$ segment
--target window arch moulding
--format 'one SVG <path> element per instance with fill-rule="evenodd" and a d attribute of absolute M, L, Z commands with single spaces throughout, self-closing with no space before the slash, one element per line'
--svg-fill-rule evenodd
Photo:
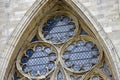
<path fill-rule="evenodd" d="M 78 0 L 72 1 L 74 0 L 42 0 L 40 1 L 36 1 L 31 8 L 25 15 L 25 16 L 14 32 L 9 41 L 10 42 L 7 43 L 15 46 L 10 46 L 6 51 L 7 54 L 6 57 L 9 61 L 5 61 L 7 62 L 3 65 L 3 70 L 2 72 L 4 73 L 1 78 L 1 79 L 6 80 L 14 80 L 21 79 L 26 80 L 33 79 L 58 80 L 71 80 L 69 79 L 74 80 L 78 79 L 83 80 L 100 80 L 98 79 L 107 80 L 118 80 L 118 73 L 116 66 L 110 64 L 116 64 L 112 62 L 115 60 L 111 57 L 113 55 L 113 51 L 110 51 L 109 47 L 105 46 L 109 43 L 104 42 L 106 38 L 106 34 L 103 38 L 100 33 L 102 30 L 104 34 L 104 32 L 99 24 L 95 21 L 93 17 L 92 18 L 87 10 L 84 6 L 80 4 Z M 37 52 L 37 51 L 42 54 L 36 56 Z M 46 50 L 46 53 L 44 53 L 44 50 Z M 96 29 L 96 25 L 98 26 Z M 41 66 L 37 65 L 41 64 Z M 30 67 L 33 66 L 35 67 Z"/>

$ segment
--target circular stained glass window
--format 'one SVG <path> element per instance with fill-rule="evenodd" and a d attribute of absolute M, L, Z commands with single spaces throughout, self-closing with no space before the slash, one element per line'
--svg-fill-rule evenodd
<path fill-rule="evenodd" d="M 17 66 L 18 70 L 29 78 L 29 77 L 35 79 L 33 78 L 37 78 L 38 76 L 40 77 L 41 75 L 41 78 L 46 76 L 47 75 L 51 72 L 52 72 L 54 67 L 55 67 L 57 59 L 57 50 L 51 45 L 47 43 L 43 42 L 34 42 L 36 43 L 31 43 L 30 46 L 27 47 L 27 50 L 26 48 L 22 56 L 20 57 L 18 57 L 18 62 Z"/>
<path fill-rule="evenodd" d="M 18 79 L 33 80 L 84 80 L 82 79 L 89 80 L 87 79 L 93 80 L 97 80 L 102 79 L 102 78 L 98 76 L 94 76 L 90 77 L 89 72 L 93 72 L 96 70 L 94 69 L 100 68 L 102 62 L 103 57 L 103 53 L 101 48 L 96 39 L 95 41 L 95 38 L 91 36 L 81 27 L 83 25 L 78 25 L 78 21 L 77 20 L 74 16 L 69 13 L 64 11 L 64 12 L 59 11 L 57 12 L 49 14 L 51 15 L 46 15 L 45 18 L 41 19 L 41 22 L 39 23 L 38 30 L 37 34 L 35 36 L 28 45 L 21 49 L 19 54 L 17 58 L 17 68 L 22 75 L 25 77 L 20 78 L 18 74 L 14 74 L 14 80 Z M 103 66 L 103 68 L 104 72 L 108 74 L 110 72 L 107 68 L 107 66 Z M 88 76 L 88 77 L 85 76 L 89 75 Z"/>
<path fill-rule="evenodd" d="M 62 64 L 66 66 L 64 67 L 66 68 L 72 72 L 80 73 L 83 72 L 87 71 L 91 69 L 98 63 L 99 63 L 99 62 L 101 58 L 100 53 L 101 53 L 99 49 L 98 51 L 98 46 L 97 46 L 95 41 L 94 39 L 87 36 L 80 36 L 79 39 L 77 38 L 71 40 L 65 44 L 61 50 L 61 54 L 62 58 L 61 56 L 62 60 Z"/>
<path fill-rule="evenodd" d="M 43 40 L 47 41 L 54 44 L 60 44 L 64 43 L 69 39 L 74 36 L 77 32 L 76 30 L 78 30 L 77 27 L 78 29 L 77 25 L 79 24 L 76 24 L 77 22 L 75 18 L 74 17 L 74 16 L 71 17 L 62 13 L 58 15 L 49 16 L 51 17 L 47 18 L 49 19 L 45 21 L 42 26 L 43 26 L 41 29 L 41 34 L 40 34 L 43 38 Z M 67 12 L 66 14 L 68 14 Z M 71 15 L 70 13 L 69 15 Z"/>

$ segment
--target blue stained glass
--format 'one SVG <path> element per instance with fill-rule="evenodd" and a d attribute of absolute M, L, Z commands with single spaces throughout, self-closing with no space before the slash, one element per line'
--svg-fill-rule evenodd
<path fill-rule="evenodd" d="M 67 23 L 71 20 L 70 19 L 67 15 L 66 17 L 64 17 L 62 21 L 65 23 Z"/>
<path fill-rule="evenodd" d="M 69 45 L 67 48 L 68 52 L 70 50 L 73 50 L 75 46 L 73 45 Z"/>
<path fill-rule="evenodd" d="M 44 51 L 47 53 L 50 53 L 52 50 L 48 47 L 46 48 L 45 49 Z"/>
<path fill-rule="evenodd" d="M 30 58 L 33 54 L 33 50 L 32 49 L 28 49 L 26 52 L 26 56 L 27 54 Z"/>
<path fill-rule="evenodd" d="M 47 23 L 52 25 L 55 21 L 54 19 L 49 19 L 47 22 Z"/>
<path fill-rule="evenodd" d="M 47 24 L 41 29 L 44 31 L 48 31 L 50 28 Z"/>
<path fill-rule="evenodd" d="M 50 71 L 55 65 L 55 63 L 50 61 L 56 61 L 54 60 L 58 57 L 56 57 L 56 53 L 51 51 L 53 51 L 51 48 L 43 46 L 38 45 L 36 46 L 34 52 L 32 49 L 28 49 L 26 52 L 26 56 L 23 56 L 21 59 L 21 63 L 23 64 L 22 68 L 23 72 L 27 73 L 31 73 L 29 74 L 34 77 L 35 75 L 36 77 L 38 73 L 37 72 L 39 71 L 41 75 L 44 75 L 48 72 L 47 67 Z M 49 53 L 53 52 L 52 53 L 52 54 Z"/>
<path fill-rule="evenodd" d="M 87 42 L 86 45 L 87 47 L 92 48 L 94 45 L 94 43 L 92 42 Z"/>
<path fill-rule="evenodd" d="M 88 35 L 88 33 L 82 28 L 81 27 L 81 31 L 80 35 Z"/>
<path fill-rule="evenodd" d="M 36 34 L 31 41 L 32 42 L 40 40 L 38 38 Z"/>
<path fill-rule="evenodd" d="M 82 71 L 80 70 L 86 71 L 91 69 L 93 65 L 94 66 L 97 62 L 98 63 L 99 58 L 97 57 L 99 56 L 94 56 L 100 53 L 99 52 L 98 50 L 94 50 L 90 48 L 95 44 L 93 42 L 89 41 L 85 44 L 84 45 L 84 41 L 80 40 L 74 43 L 77 43 L 75 44 L 73 43 L 68 46 L 65 50 L 64 55 L 63 53 L 63 58 L 65 58 L 65 65 L 69 68 L 71 68 L 75 71 Z"/>
<path fill-rule="evenodd" d="M 76 42 L 78 44 L 75 44 L 79 46 L 84 45 L 84 41 L 82 40 L 80 40 Z"/>
<path fill-rule="evenodd" d="M 49 63 L 51 64 L 47 64 L 48 68 L 51 69 L 56 65 L 53 63 Z"/>
<path fill-rule="evenodd" d="M 92 68 L 91 64 L 87 63 L 89 64 L 85 64 L 84 67 L 85 70 L 88 70 Z"/>
<path fill-rule="evenodd" d="M 23 64 L 22 69 L 25 73 L 26 71 L 26 66 L 24 65 Z M 28 69 L 27 68 L 27 70 L 28 70 Z"/>
<path fill-rule="evenodd" d="M 104 68 L 104 72 L 108 75 L 110 76 L 111 75 L 110 71 L 106 68 L 105 70 Z"/>
<path fill-rule="evenodd" d="M 96 76 L 95 76 L 91 79 L 94 80 L 98 80 L 100 79 Z"/>
<path fill-rule="evenodd" d="M 44 69 L 40 70 L 41 74 L 44 75 L 47 73 L 47 69 Z"/>
<path fill-rule="evenodd" d="M 31 77 L 36 76 L 37 71 L 32 70 L 30 73 L 30 75 L 33 76 Z"/>
<path fill-rule="evenodd" d="M 28 57 L 27 56 L 23 56 L 21 59 L 22 64 L 23 63 L 26 63 L 28 61 Z"/>
<path fill-rule="evenodd" d="M 109 69 L 108 68 L 107 64 L 104 60 L 103 66 L 104 67 L 102 67 L 104 72 L 110 77 L 112 77 L 112 75 Z"/>
<path fill-rule="evenodd" d="M 15 71 L 13 78 L 13 80 L 21 80 L 19 79 L 21 78 L 17 77 L 17 73 Z"/>
<path fill-rule="evenodd" d="M 59 71 L 57 76 L 57 80 L 63 80 L 63 75 L 61 71 Z"/>
<path fill-rule="evenodd" d="M 98 62 L 98 58 L 94 58 L 90 61 L 93 63 L 97 63 Z"/>
<path fill-rule="evenodd" d="M 35 51 L 41 51 L 43 47 L 39 45 L 38 44 L 35 48 Z"/>
<path fill-rule="evenodd" d="M 42 29 L 43 31 L 42 30 L 44 38 L 47 40 L 51 41 L 53 43 L 63 43 L 67 41 L 68 39 L 74 35 L 75 29 L 76 27 L 74 22 L 70 22 L 71 19 L 67 16 L 55 16 L 57 17 L 48 19 L 47 24 L 46 22 Z"/>
<path fill-rule="evenodd" d="M 61 41 L 65 42 L 66 40 L 67 42 L 67 37 L 63 36 L 62 38 L 61 36 Z"/>
<path fill-rule="evenodd" d="M 80 65 L 76 65 L 72 67 L 74 68 L 73 69 L 76 71 L 78 71 L 80 69 Z"/>

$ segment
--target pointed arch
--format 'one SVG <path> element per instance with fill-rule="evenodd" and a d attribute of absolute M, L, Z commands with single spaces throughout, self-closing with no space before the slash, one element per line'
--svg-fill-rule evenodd
<path fill-rule="evenodd" d="M 22 46 L 23 46 L 25 41 L 27 42 L 31 42 L 28 40 L 32 38 L 36 30 L 35 25 L 37 25 L 36 22 L 37 21 L 39 20 L 38 15 L 39 17 L 44 15 L 44 12 L 48 11 L 49 9 L 50 8 L 54 6 L 54 4 L 59 0 L 37 0 L 33 5 L 27 12 L 21 21 L 16 28 L 8 41 L 6 49 L 4 51 L 5 54 L 3 56 L 4 58 L 1 70 L 1 74 L 0 76 L 1 80 L 6 80 L 8 79 L 8 75 L 11 68 L 10 68 L 15 60 L 17 55 L 19 55 L 16 53 L 18 53 L 21 47 Z M 109 39 L 101 26 L 97 21 L 90 13 L 80 2 L 79 0 L 63 0 L 64 2 L 65 3 L 71 6 L 72 10 L 73 8 L 79 16 L 77 17 L 81 17 L 83 21 L 87 24 L 91 31 L 95 33 L 94 34 L 97 38 L 102 44 L 100 45 L 102 46 L 104 50 L 107 54 L 106 54 L 109 60 L 113 70 L 112 70 L 114 74 L 115 78 L 115 80 L 119 80 L 119 72 L 117 62 L 118 64 L 119 60 L 116 51 L 114 47 L 111 43 L 112 43 Z M 31 35 L 29 34 L 33 34 L 33 35 Z M 28 36 L 30 37 L 25 37 Z M 50 7 L 47 7 L 48 6 Z"/>

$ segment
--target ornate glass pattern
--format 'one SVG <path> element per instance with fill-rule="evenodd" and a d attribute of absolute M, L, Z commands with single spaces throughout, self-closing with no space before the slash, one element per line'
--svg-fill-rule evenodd
<path fill-rule="evenodd" d="M 48 19 L 46 23 L 44 23 L 44 25 L 42 29 L 42 32 L 45 39 L 51 41 L 53 43 L 63 43 L 67 41 L 68 39 L 74 35 L 76 26 L 75 25 L 74 21 L 72 21 L 72 19 L 70 17 L 62 15 L 57 15 L 59 16 L 55 16 L 49 19 Z"/>
<path fill-rule="evenodd" d="M 21 49 L 17 58 L 16 65 L 19 72 L 23 77 L 21 78 L 17 76 L 19 75 L 14 74 L 14 76 L 13 80 L 19 80 L 19 78 L 25 80 L 105 80 L 104 76 L 102 76 L 98 74 L 96 76 L 96 73 L 105 74 L 105 77 L 107 77 L 107 74 L 110 78 L 112 75 L 110 71 L 107 67 L 106 63 L 102 60 L 103 58 L 103 52 L 101 47 L 95 37 L 89 35 L 82 27 L 82 25 L 78 25 L 79 21 L 77 20 L 75 16 L 70 13 L 66 12 L 58 12 L 54 14 L 49 14 L 43 22 L 39 23 L 38 32 L 31 40 L 31 42 Z M 101 62 L 104 65 L 102 66 Z M 91 75 L 92 72 L 92 77 Z"/>
<path fill-rule="evenodd" d="M 61 71 L 59 71 L 57 75 L 57 80 L 63 80 L 63 75 Z"/>
<path fill-rule="evenodd" d="M 77 72 L 82 72 L 90 70 L 95 64 L 96 66 L 96 62 L 97 64 L 99 60 L 99 52 L 97 47 L 94 47 L 95 45 L 93 42 L 84 40 L 79 40 L 75 42 L 71 42 L 73 43 L 67 45 L 67 49 L 66 47 L 63 54 L 63 58 L 62 59 L 64 60 L 64 64 L 65 64 L 67 68 L 69 68 L 74 71 Z"/>
<path fill-rule="evenodd" d="M 110 71 L 108 67 L 109 67 L 107 63 L 106 62 L 105 60 L 103 63 L 103 65 L 101 69 L 102 69 L 104 73 L 107 73 L 105 74 L 109 77 L 112 77 L 111 71 Z"/>
<path fill-rule="evenodd" d="M 22 73 L 27 74 L 29 76 L 34 77 L 32 78 L 39 76 L 45 75 L 51 72 L 55 66 L 55 63 L 57 59 L 57 50 L 49 44 L 48 43 L 40 42 L 34 42 L 36 43 L 32 43 L 25 52 L 21 59 L 22 60 L 17 60 L 19 61 L 19 65 L 18 63 L 17 67 L 21 67 L 22 69 L 22 71 L 21 69 Z"/>

